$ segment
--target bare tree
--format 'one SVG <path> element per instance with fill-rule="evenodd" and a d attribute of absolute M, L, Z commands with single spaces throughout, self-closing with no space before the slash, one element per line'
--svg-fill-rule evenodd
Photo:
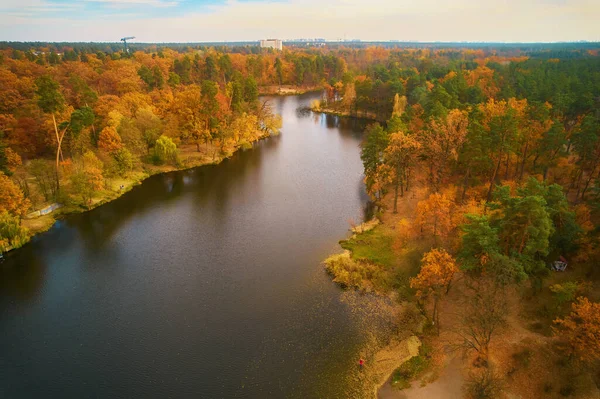
<path fill-rule="evenodd" d="M 458 333 L 462 341 L 460 345 L 466 349 L 476 351 L 481 359 L 486 360 L 488 355 L 489 345 L 493 337 L 506 323 L 506 318 L 508 311 L 508 306 L 504 291 L 505 286 L 497 284 L 492 278 L 480 277 L 470 281 L 468 286 L 472 294 L 466 296 L 466 302 L 464 306 L 461 325 L 458 328 Z"/>
<path fill-rule="evenodd" d="M 503 383 L 501 377 L 489 367 L 486 367 L 477 372 L 472 372 L 466 380 L 463 388 L 466 398 L 471 399 L 494 399 L 499 397 L 503 389 Z"/>

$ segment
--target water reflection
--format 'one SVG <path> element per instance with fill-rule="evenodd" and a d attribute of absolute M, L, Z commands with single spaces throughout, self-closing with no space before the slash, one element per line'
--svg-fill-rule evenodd
<path fill-rule="evenodd" d="M 13 258 L 13 254 L 5 254 L 5 260 L 0 265 L 0 305 L 3 298 L 20 302 L 29 302 L 35 299 L 36 295 L 41 291 L 46 273 L 46 266 L 42 258 L 36 256 L 35 252 L 27 248 L 22 251 L 26 253 L 17 260 Z M 29 244 L 28 247 L 30 247 L 35 244 Z"/>
<path fill-rule="evenodd" d="M 221 164 L 151 177 L 117 200 L 84 214 L 72 215 L 22 249 L 12 252 L 0 268 L 0 397 L 242 397 L 331 398 L 348 396 L 347 372 L 355 366 L 353 358 L 361 341 L 356 318 L 322 267 L 321 260 L 339 247 L 336 242 L 348 232 L 347 219 L 359 220 L 367 210 L 359 153 L 362 128 L 349 119 L 299 112 L 315 95 L 270 99 L 284 121 L 282 134 L 257 143 L 251 151 L 241 151 Z"/>

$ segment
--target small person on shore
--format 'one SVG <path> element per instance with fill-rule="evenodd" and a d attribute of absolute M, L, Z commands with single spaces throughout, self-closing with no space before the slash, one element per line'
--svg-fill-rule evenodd
<path fill-rule="evenodd" d="M 364 361 L 361 357 L 359 360 L 359 365 L 360 369 L 363 369 L 364 365 Z"/>

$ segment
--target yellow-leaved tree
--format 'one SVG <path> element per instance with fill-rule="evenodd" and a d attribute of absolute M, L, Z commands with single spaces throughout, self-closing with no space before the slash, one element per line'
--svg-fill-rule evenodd
<path fill-rule="evenodd" d="M 421 146 L 419 142 L 412 136 L 402 132 L 398 132 L 390 135 L 389 143 L 384 152 L 384 162 L 390 169 L 392 182 L 394 186 L 394 213 L 397 213 L 397 208 L 398 190 L 402 196 L 405 190 L 408 190 L 411 173 L 412 168 L 416 162 L 417 153 Z"/>
<path fill-rule="evenodd" d="M 428 299 L 432 299 L 433 307 L 431 318 L 432 323 L 437 326 L 438 335 L 440 327 L 439 318 L 439 301 L 449 292 L 452 280 L 458 269 L 455 259 L 443 249 L 433 249 L 423 255 L 421 269 L 418 275 L 410 280 L 410 287 L 417 290 L 416 296 L 423 306 Z"/>
<path fill-rule="evenodd" d="M 593 362 L 600 359 L 600 303 L 595 303 L 584 297 L 579 297 L 576 302 L 572 304 L 572 312 L 563 319 L 557 319 L 553 322 L 558 326 L 554 330 L 557 335 L 565 342 L 568 354 L 583 362 Z"/>

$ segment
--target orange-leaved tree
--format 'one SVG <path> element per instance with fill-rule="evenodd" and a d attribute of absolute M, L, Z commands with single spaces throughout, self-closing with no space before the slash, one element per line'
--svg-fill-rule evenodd
<path fill-rule="evenodd" d="M 418 202 L 416 210 L 416 216 L 414 226 L 419 229 L 419 233 L 422 237 L 431 235 L 436 239 L 439 237 L 446 238 L 455 227 L 455 220 L 454 215 L 455 203 L 444 193 L 433 193 L 426 199 Z"/>
<path fill-rule="evenodd" d="M 568 354 L 583 362 L 592 362 L 600 359 L 600 303 L 595 303 L 584 297 L 579 297 L 576 302 L 572 304 L 572 312 L 563 319 L 557 319 L 553 322 L 558 326 L 554 330 L 566 344 Z"/>
<path fill-rule="evenodd" d="M 51 114 L 57 144 L 56 159 L 56 184 L 57 192 L 60 188 L 59 173 L 59 166 L 61 150 L 61 146 L 68 127 L 62 127 L 59 129 L 56 118 L 56 114 L 65 108 L 65 100 L 60 90 L 60 85 L 51 77 L 47 75 L 39 77 L 36 81 L 37 90 L 36 93 L 38 97 L 38 106 L 44 113 Z"/>
<path fill-rule="evenodd" d="M 6 211 L 13 216 L 21 217 L 26 214 L 30 206 L 29 200 L 25 198 L 20 188 L 8 177 L 4 173 L 0 172 L 0 212 Z"/>
<path fill-rule="evenodd" d="M 410 280 L 410 287 L 417 290 L 416 296 L 419 300 L 423 302 L 429 298 L 433 299 L 433 308 L 431 320 L 437 327 L 438 335 L 440 330 L 439 319 L 439 302 L 449 291 L 451 284 L 453 278 L 458 269 L 455 259 L 443 249 L 434 249 L 424 255 L 422 259 L 422 266 L 418 275 Z"/>
<path fill-rule="evenodd" d="M 450 165 L 452 161 L 456 161 L 466 139 L 469 122 L 467 111 L 463 111 L 456 109 L 449 112 L 446 116 L 439 118 L 433 119 L 429 122 L 428 127 L 419 133 L 420 142 L 422 143 L 423 153 L 426 159 L 429 171 L 429 181 L 435 192 L 438 191 L 443 180 L 450 171 Z"/>
<path fill-rule="evenodd" d="M 122 147 L 123 149 L 123 144 L 120 136 L 115 128 L 111 126 L 106 126 L 101 132 L 99 136 L 98 144 L 98 148 L 112 155 L 118 152 Z"/>
<path fill-rule="evenodd" d="M 400 187 L 401 195 L 403 195 L 405 189 L 408 190 L 411 169 L 416 162 L 417 152 L 420 148 L 420 144 L 413 136 L 405 134 L 403 132 L 391 133 L 388 145 L 384 152 L 384 163 L 390 167 L 392 172 L 392 179 L 395 191 L 394 198 L 394 213 L 397 213 L 397 206 L 398 190 Z"/>

